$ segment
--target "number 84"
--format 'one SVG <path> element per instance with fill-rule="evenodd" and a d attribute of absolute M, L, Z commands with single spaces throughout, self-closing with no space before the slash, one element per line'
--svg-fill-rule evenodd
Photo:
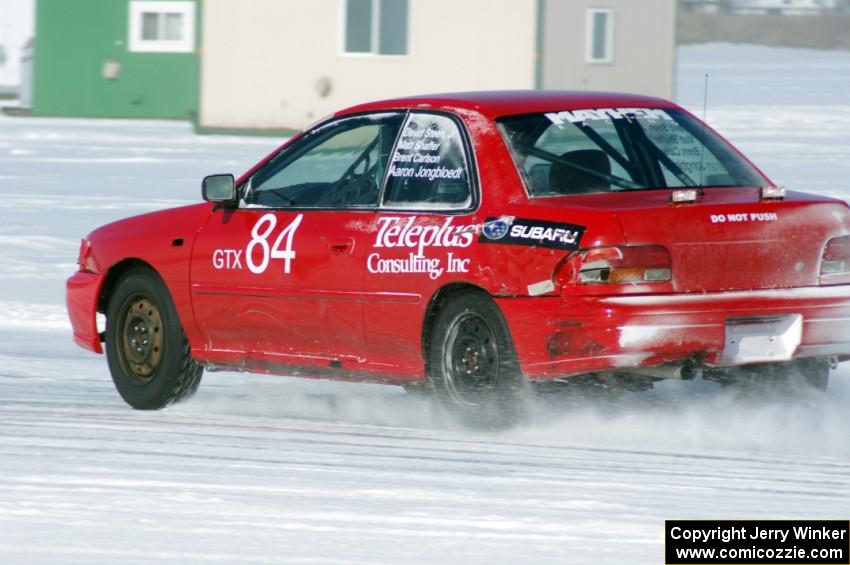
<path fill-rule="evenodd" d="M 282 229 L 274 241 L 273 245 L 269 246 L 269 239 L 272 235 L 277 225 L 277 218 L 272 212 L 262 216 L 254 226 L 251 233 L 253 239 L 247 244 L 246 255 L 247 265 L 252 273 L 259 274 L 263 273 L 268 267 L 271 259 L 284 259 L 284 273 L 289 274 L 291 270 L 291 263 L 296 254 L 292 247 L 295 233 L 303 218 L 303 214 L 299 214 L 289 225 Z M 260 249 L 260 261 L 255 263 L 254 251 L 258 245 Z M 284 248 L 280 249 L 283 243 Z"/>

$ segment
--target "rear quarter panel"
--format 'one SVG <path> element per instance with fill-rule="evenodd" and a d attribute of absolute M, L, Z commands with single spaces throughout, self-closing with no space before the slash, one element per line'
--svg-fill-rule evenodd
<path fill-rule="evenodd" d="M 623 231 L 612 214 L 582 206 L 578 199 L 575 206 L 564 205 L 563 198 L 556 206 L 551 199 L 541 198 L 531 199 L 510 153 L 493 121 L 474 112 L 458 110 L 457 114 L 463 118 L 472 141 L 477 165 L 482 204 L 470 219 L 477 229 L 477 235 L 473 247 L 474 258 L 470 281 L 497 296 L 529 296 L 529 285 L 552 279 L 554 268 L 572 251 L 496 241 L 492 241 L 480 235 L 483 224 L 489 219 L 506 216 L 521 219 L 578 225 L 586 229 L 577 245 L 584 246 L 612 245 L 623 242 Z"/>

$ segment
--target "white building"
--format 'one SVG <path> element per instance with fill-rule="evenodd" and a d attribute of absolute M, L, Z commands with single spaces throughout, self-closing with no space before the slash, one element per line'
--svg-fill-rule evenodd
<path fill-rule="evenodd" d="M 199 126 L 210 129 L 263 129 L 300 128 L 342 107 L 369 100 L 432 92 L 495 89 L 579 89 L 627 91 L 669 97 L 673 96 L 675 44 L 676 0 L 379 0 L 255 0 L 237 3 L 232 0 L 204 0 L 202 11 L 202 45 Z"/>
<path fill-rule="evenodd" d="M 21 83 L 21 60 L 25 46 L 34 34 L 34 0 L 0 0 L 0 90 L 12 90 L 17 91 Z"/>

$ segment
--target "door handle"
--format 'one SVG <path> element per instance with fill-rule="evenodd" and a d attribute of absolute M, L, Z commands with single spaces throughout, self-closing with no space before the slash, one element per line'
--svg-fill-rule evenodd
<path fill-rule="evenodd" d="M 353 252 L 355 240 L 351 237 L 347 237 L 345 238 L 339 238 L 331 240 L 329 247 L 331 254 L 338 256 L 349 255 Z"/>

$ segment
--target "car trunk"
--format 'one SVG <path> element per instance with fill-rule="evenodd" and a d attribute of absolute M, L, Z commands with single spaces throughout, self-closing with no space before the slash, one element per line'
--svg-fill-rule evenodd
<path fill-rule="evenodd" d="M 678 292 L 703 292 L 765 288 L 782 288 L 817 285 L 823 248 L 828 239 L 847 233 L 848 209 L 845 203 L 822 197 L 790 192 L 784 200 L 761 201 L 759 188 L 708 188 L 698 202 L 674 205 L 669 202 L 671 190 L 653 190 L 594 195 L 581 198 L 581 204 L 604 208 L 613 214 L 619 222 L 629 245 L 661 244 L 671 253 L 674 290 Z"/>

